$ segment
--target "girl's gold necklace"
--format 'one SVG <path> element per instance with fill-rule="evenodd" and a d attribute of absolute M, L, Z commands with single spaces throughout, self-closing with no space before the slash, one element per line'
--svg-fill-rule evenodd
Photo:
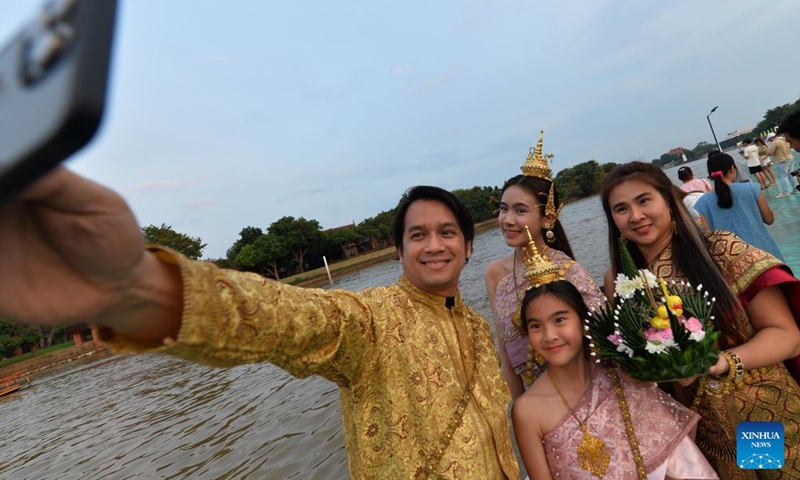
<path fill-rule="evenodd" d="M 550 380 L 559 396 L 582 430 L 583 436 L 577 450 L 579 465 L 584 469 L 601 479 L 603 478 L 607 470 L 610 460 L 610 455 L 607 447 L 604 441 L 589 432 L 586 424 L 592 412 L 592 392 L 594 380 L 593 375 L 589 372 L 588 392 L 589 396 L 589 400 L 588 411 L 585 419 L 581 421 L 571 407 L 555 382 L 551 372 L 549 376 Z"/>

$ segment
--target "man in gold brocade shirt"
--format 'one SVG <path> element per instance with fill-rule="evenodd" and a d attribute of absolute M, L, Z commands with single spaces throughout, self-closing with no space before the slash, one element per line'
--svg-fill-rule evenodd
<path fill-rule="evenodd" d="M 62 324 L 89 319 L 101 326 L 101 337 L 118 350 L 164 352 L 213 366 L 231 366 L 246 363 L 269 361 L 300 377 L 318 374 L 339 385 L 350 474 L 357 479 L 399 478 L 518 479 L 519 472 L 510 441 L 506 410 L 510 397 L 500 369 L 489 326 L 481 316 L 464 304 L 458 291 L 458 278 L 471 253 L 474 230 L 470 213 L 454 195 L 435 187 L 414 187 L 397 209 L 394 236 L 404 273 L 395 285 L 354 292 L 296 288 L 246 273 L 218 269 L 214 264 L 188 260 L 177 253 L 155 247 L 146 249 L 132 212 L 118 194 L 60 168 L 33 186 L 20 201 L 0 211 L 0 283 L 0 317 L 31 323 Z"/>

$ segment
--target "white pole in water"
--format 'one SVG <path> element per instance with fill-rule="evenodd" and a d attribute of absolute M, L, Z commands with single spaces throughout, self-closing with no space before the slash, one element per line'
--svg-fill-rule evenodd
<path fill-rule="evenodd" d="M 323 256 L 323 260 L 325 265 L 326 270 L 329 280 L 331 286 L 333 286 L 333 282 L 328 264 L 325 256 Z"/>

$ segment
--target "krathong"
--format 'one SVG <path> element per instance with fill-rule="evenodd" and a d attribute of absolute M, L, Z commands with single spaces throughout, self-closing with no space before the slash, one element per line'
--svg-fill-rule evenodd
<path fill-rule="evenodd" d="M 597 361 L 606 360 L 615 361 L 630 377 L 647 382 L 667 382 L 706 373 L 711 366 L 718 361 L 719 352 L 715 344 L 720 334 L 713 328 L 714 318 L 712 310 L 715 299 L 704 292 L 701 284 L 694 288 L 689 283 L 672 281 L 668 284 L 645 269 L 638 269 L 624 241 L 619 241 L 623 271 L 615 280 L 615 297 L 599 310 L 591 313 L 584 328 L 590 341 L 592 355 Z"/>

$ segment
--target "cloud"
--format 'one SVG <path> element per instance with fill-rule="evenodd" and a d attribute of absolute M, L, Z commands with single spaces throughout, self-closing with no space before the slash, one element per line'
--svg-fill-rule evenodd
<path fill-rule="evenodd" d="M 414 72 L 413 66 L 409 65 L 401 65 L 393 67 L 390 71 L 390 75 L 397 76 L 406 74 L 410 74 Z"/>
<path fill-rule="evenodd" d="M 158 191 L 172 191 L 182 189 L 190 186 L 196 183 L 196 179 L 186 179 L 172 182 L 164 181 L 155 181 L 140 183 L 126 190 L 127 193 L 131 193 L 147 191 L 149 192 Z"/>

